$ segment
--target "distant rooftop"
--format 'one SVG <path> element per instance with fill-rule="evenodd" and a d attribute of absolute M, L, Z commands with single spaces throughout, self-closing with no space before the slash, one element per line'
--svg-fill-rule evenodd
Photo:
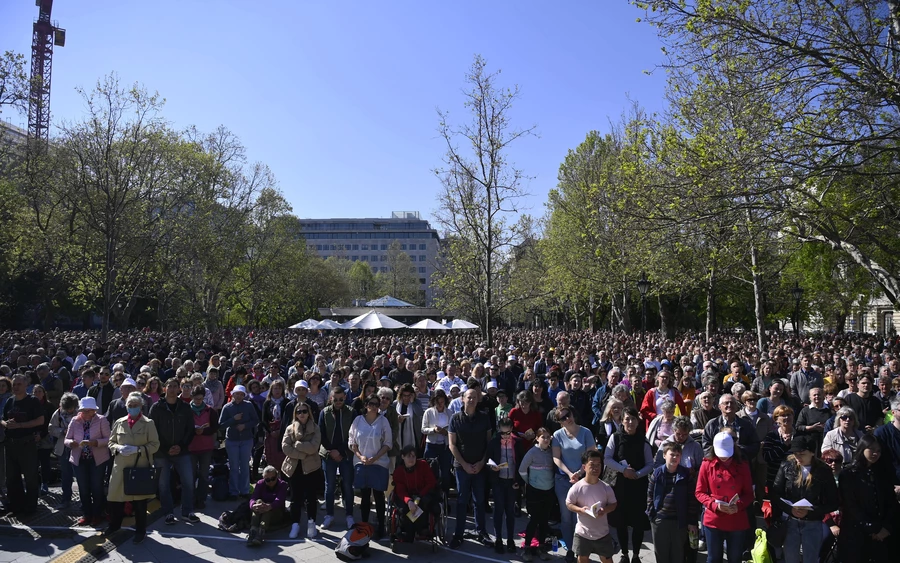
<path fill-rule="evenodd" d="M 416 305 L 403 301 L 388 295 L 367 302 L 364 304 L 368 307 L 416 307 Z"/>

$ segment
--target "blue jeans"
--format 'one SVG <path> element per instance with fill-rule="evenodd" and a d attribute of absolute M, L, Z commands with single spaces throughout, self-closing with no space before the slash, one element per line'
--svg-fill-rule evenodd
<path fill-rule="evenodd" d="M 452 455 L 447 444 L 433 444 L 426 442 L 423 459 L 438 459 L 440 470 L 440 477 L 439 484 L 444 490 L 448 490 L 452 485 L 452 475 L 451 471 L 452 459 Z"/>
<path fill-rule="evenodd" d="M 710 527 L 706 527 L 707 555 L 707 563 L 722 563 L 725 550 L 725 544 L 727 544 L 727 555 L 729 563 L 741 563 L 746 534 L 746 530 L 734 531 L 721 531 L 715 528 Z M 810 560 L 814 562 L 818 560 L 818 552 L 815 552 L 815 556 Z"/>
<path fill-rule="evenodd" d="M 786 522 L 786 534 L 783 547 L 785 563 L 801 563 L 801 544 L 805 561 L 818 561 L 819 555 L 823 542 L 823 526 L 821 522 L 799 520 L 795 518 L 789 518 Z"/>
<path fill-rule="evenodd" d="M 338 472 L 340 472 L 342 488 L 342 504 L 347 516 L 353 515 L 353 488 L 354 470 L 352 458 L 346 456 L 339 462 L 335 461 L 329 457 L 324 458 L 325 476 L 325 514 L 329 516 L 334 516 L 334 505 L 337 476 Z"/>
<path fill-rule="evenodd" d="M 213 450 L 203 451 L 204 452 L 191 453 L 191 462 L 194 478 L 196 479 L 195 502 L 205 503 L 207 499 L 210 486 L 209 479 L 209 471 Z"/>
<path fill-rule="evenodd" d="M 194 512 L 194 480 L 190 454 L 186 452 L 176 456 L 154 456 L 154 466 L 160 469 L 159 480 L 159 495 L 162 510 L 164 514 L 173 514 L 174 504 L 171 488 L 171 472 L 173 465 L 179 476 L 181 483 L 181 497 L 182 515 L 186 516 Z"/>
<path fill-rule="evenodd" d="M 64 502 L 71 502 L 73 490 L 72 486 L 75 475 L 75 470 L 73 465 L 69 460 L 70 452 L 70 448 L 64 448 L 63 453 L 58 460 L 61 474 L 62 500 Z M 111 466 L 111 463 L 106 464 Z"/>
<path fill-rule="evenodd" d="M 493 520 L 495 535 L 497 540 L 502 539 L 502 528 L 504 515 L 506 518 L 507 541 L 513 541 L 518 538 L 515 535 L 515 503 L 517 495 L 517 490 L 513 488 L 514 479 L 504 479 L 500 478 L 494 482 L 491 490 L 494 496 L 494 505 Z"/>
<path fill-rule="evenodd" d="M 78 484 L 84 518 L 91 519 L 101 517 L 105 508 L 105 496 L 103 486 L 103 477 L 105 473 L 105 463 L 98 466 L 93 458 L 89 459 L 80 459 L 78 466 L 73 466 L 67 462 L 67 464 L 74 468 Z"/>
<path fill-rule="evenodd" d="M 573 550 L 575 519 L 574 514 L 566 508 L 566 497 L 572 485 L 569 480 L 565 475 L 557 474 L 555 477 L 554 487 L 560 510 L 560 530 L 562 534 L 562 538 L 566 545 L 567 550 Z"/>
<path fill-rule="evenodd" d="M 249 494 L 249 489 L 250 471 L 249 467 L 254 440 L 226 440 L 225 445 L 229 463 L 229 494 L 233 496 Z"/>
<path fill-rule="evenodd" d="M 458 495 L 455 513 L 456 521 L 454 537 L 462 539 L 465 529 L 468 502 L 474 495 L 474 509 L 476 532 L 480 534 L 485 534 L 485 487 L 486 475 L 484 470 L 472 476 L 461 468 L 457 468 L 456 474 Z"/>

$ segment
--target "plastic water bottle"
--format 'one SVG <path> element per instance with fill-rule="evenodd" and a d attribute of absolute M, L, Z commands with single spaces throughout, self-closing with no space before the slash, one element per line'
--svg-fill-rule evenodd
<path fill-rule="evenodd" d="M 692 550 L 697 550 L 699 546 L 699 535 L 697 531 L 691 530 L 689 529 L 688 537 L 689 541 L 689 545 Z"/>
<path fill-rule="evenodd" d="M 556 553 L 557 551 L 558 553 L 559 546 L 559 542 L 557 537 L 556 536 L 552 536 L 551 538 L 552 552 Z"/>

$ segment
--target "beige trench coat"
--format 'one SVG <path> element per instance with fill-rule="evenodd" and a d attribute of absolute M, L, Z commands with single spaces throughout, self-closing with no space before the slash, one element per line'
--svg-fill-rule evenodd
<path fill-rule="evenodd" d="M 140 450 L 140 459 L 137 454 L 129 456 L 114 455 L 112 471 L 109 484 L 108 501 L 113 502 L 121 502 L 150 499 L 154 498 L 156 494 L 144 496 L 124 495 L 124 468 L 129 467 L 147 467 L 152 465 L 153 456 L 159 448 L 160 444 L 155 423 L 143 416 L 130 428 L 126 417 L 120 418 L 114 422 L 110 433 L 109 444 L 111 450 L 115 455 L 117 445 L 126 445 L 138 446 Z"/>

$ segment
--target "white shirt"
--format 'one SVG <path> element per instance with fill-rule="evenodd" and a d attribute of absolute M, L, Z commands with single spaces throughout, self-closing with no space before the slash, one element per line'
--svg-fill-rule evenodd
<path fill-rule="evenodd" d="M 390 424 L 385 416 L 379 415 L 370 425 L 364 416 L 355 417 L 348 432 L 348 443 L 351 447 L 356 445 L 361 455 L 367 457 L 375 457 L 384 445 L 391 447 L 393 443 L 393 438 Z M 373 463 L 388 468 L 390 460 L 388 455 L 383 455 Z M 354 455 L 354 464 L 361 464 L 360 459 Z"/>

